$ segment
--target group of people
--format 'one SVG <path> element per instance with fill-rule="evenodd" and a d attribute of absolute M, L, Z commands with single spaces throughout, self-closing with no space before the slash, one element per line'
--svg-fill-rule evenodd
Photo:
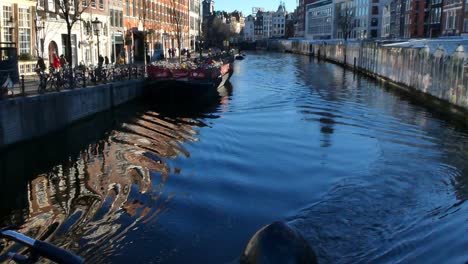
<path fill-rule="evenodd" d="M 99 55 L 98 60 L 98 68 L 102 68 L 104 64 L 107 66 L 110 64 L 109 58 L 107 56 L 103 57 L 102 55 Z"/>
<path fill-rule="evenodd" d="M 52 58 L 51 67 L 56 71 L 58 71 L 67 67 L 68 63 L 64 55 L 63 54 L 59 57 L 56 53 L 53 53 Z M 38 59 L 36 65 L 36 72 L 44 72 L 46 69 L 46 65 L 44 60 L 42 57 L 38 57 Z M 104 64 L 108 66 L 110 63 L 109 59 L 107 56 L 103 57 L 102 55 L 99 55 L 98 60 L 98 68 L 102 68 Z"/>
<path fill-rule="evenodd" d="M 168 54 L 170 58 L 175 58 L 178 50 L 176 49 L 178 48 L 169 48 L 168 50 Z M 190 50 L 184 48 L 183 50 L 182 48 L 181 55 L 186 55 L 187 58 L 191 58 L 191 55 Z"/>
<path fill-rule="evenodd" d="M 170 48 L 169 47 L 168 52 L 170 58 L 174 58 L 176 54 L 176 49 L 174 48 Z"/>
<path fill-rule="evenodd" d="M 64 55 L 60 55 L 60 59 L 56 53 L 53 53 L 52 58 L 53 56 L 53 67 L 55 70 L 59 70 L 60 68 L 64 68 L 66 67 L 68 63 Z"/>

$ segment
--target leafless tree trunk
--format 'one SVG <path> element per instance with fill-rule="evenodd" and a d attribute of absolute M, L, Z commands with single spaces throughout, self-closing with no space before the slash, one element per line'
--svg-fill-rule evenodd
<path fill-rule="evenodd" d="M 184 22 L 183 15 L 181 11 L 176 9 L 176 4 L 179 0 L 171 0 L 170 3 L 171 4 L 170 9 L 170 13 L 172 21 L 176 28 L 176 36 L 178 51 L 178 57 L 179 65 L 181 62 L 181 43 L 183 31 L 183 25 L 182 23 Z"/>
<path fill-rule="evenodd" d="M 341 30 L 343 34 L 344 42 L 344 61 L 346 64 L 347 56 L 347 40 L 349 37 L 354 25 L 353 26 L 355 16 L 354 12 L 354 8 L 349 5 L 353 2 L 348 0 L 340 4 L 340 8 L 338 14 L 338 25 Z"/>
<path fill-rule="evenodd" d="M 72 58 L 71 32 L 73 27 L 76 22 L 81 20 L 81 16 L 83 12 L 85 12 L 90 5 L 92 0 L 53 0 L 58 10 L 58 15 L 65 21 L 67 29 L 66 46 L 65 44 L 66 50 L 66 58 L 71 68 L 72 66 L 72 62 L 73 56 Z"/>
<path fill-rule="evenodd" d="M 342 31 L 344 40 L 346 41 L 350 35 L 351 32 L 353 28 L 354 16 L 355 18 L 354 12 L 354 8 L 350 6 L 351 1 L 345 1 L 340 4 L 340 8 L 338 14 L 338 25 L 341 30 Z"/>

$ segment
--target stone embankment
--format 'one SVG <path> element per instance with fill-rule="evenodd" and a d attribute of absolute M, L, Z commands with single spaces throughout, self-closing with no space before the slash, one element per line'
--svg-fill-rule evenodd
<path fill-rule="evenodd" d="M 14 98 L 0 101 L 0 148 L 19 142 L 38 137 L 63 128 L 79 120 L 134 99 L 143 95 L 145 87 L 144 80 L 131 80 L 107 84 L 87 88 L 70 90 L 33 96 Z"/>
<path fill-rule="evenodd" d="M 468 39 L 460 38 L 443 39 L 392 41 L 356 41 L 330 40 L 325 41 L 309 40 L 277 40 L 269 43 L 270 49 L 309 55 L 332 61 L 358 70 L 382 80 L 388 81 L 394 84 L 430 95 L 465 110 L 468 110 L 468 68 L 466 64 L 468 56 Z"/>

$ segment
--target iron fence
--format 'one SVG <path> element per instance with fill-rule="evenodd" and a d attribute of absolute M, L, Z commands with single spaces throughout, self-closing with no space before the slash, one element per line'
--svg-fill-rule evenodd
<path fill-rule="evenodd" d="M 51 68 L 45 71 L 37 71 L 35 75 L 21 75 L 18 82 L 12 88 L 8 89 L 1 87 L 0 98 L 8 98 L 22 96 L 26 96 L 51 92 L 59 92 L 63 90 L 86 88 L 97 85 L 135 79 L 143 79 L 145 75 L 144 65 L 126 65 L 124 66 L 95 68 L 83 67 L 76 67 L 73 69 L 68 68 L 57 70 Z"/>

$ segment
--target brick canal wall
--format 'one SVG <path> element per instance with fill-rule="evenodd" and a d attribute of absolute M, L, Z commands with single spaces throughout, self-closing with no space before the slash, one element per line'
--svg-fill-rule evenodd
<path fill-rule="evenodd" d="M 32 139 L 63 128 L 79 120 L 134 99 L 143 95 L 144 89 L 144 80 L 130 80 L 130 81 L 101 85 L 94 87 L 57 92 L 34 96 L 9 99 L 0 101 L 0 148 L 22 141 Z"/>
<path fill-rule="evenodd" d="M 451 39 L 417 40 L 393 42 L 387 41 L 383 42 L 367 41 L 349 41 L 345 44 L 342 40 L 317 41 L 311 40 L 278 40 L 269 42 L 269 49 L 315 56 L 357 69 L 366 73 L 402 86 L 410 88 L 432 96 L 468 110 L 468 68 L 466 64 L 468 52 L 468 39 L 458 38 Z"/>

